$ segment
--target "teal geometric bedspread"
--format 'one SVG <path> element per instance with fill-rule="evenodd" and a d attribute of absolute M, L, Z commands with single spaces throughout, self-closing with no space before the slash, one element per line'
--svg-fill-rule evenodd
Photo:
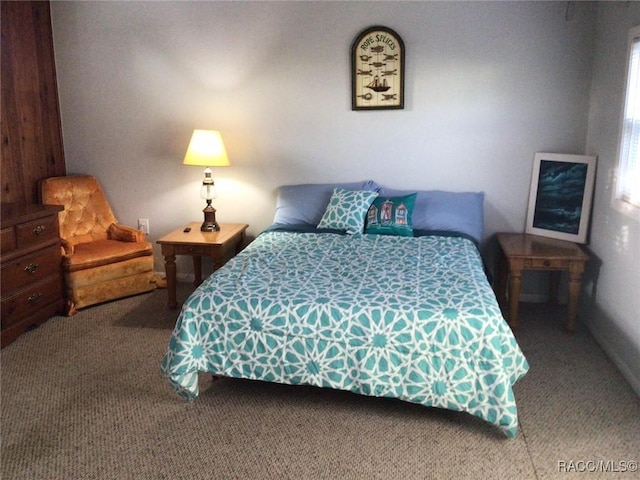
<path fill-rule="evenodd" d="M 428 406 L 467 412 L 500 427 L 510 437 L 517 435 L 517 411 L 512 385 L 528 371 L 528 364 L 502 314 L 483 270 L 481 258 L 475 244 L 466 238 L 442 236 L 403 237 L 374 235 L 342 235 L 327 233 L 265 232 L 233 259 L 207 279 L 184 303 L 161 367 L 176 391 L 188 400 L 198 396 L 198 372 L 289 384 L 302 384 L 345 390 L 365 395 L 395 398 Z"/>

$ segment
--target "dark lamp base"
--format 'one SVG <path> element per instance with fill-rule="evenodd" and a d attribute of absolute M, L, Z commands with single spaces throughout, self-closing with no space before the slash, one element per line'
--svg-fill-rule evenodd
<path fill-rule="evenodd" d="M 220 229 L 219 225 L 217 223 L 213 223 L 203 222 L 203 223 L 200 230 L 203 231 L 219 231 Z"/>
<path fill-rule="evenodd" d="M 204 221 L 201 227 L 200 231 L 207 231 L 211 232 L 221 230 L 215 218 L 215 214 L 216 210 L 211 206 L 208 201 L 208 205 L 203 209 L 204 215 Z"/>

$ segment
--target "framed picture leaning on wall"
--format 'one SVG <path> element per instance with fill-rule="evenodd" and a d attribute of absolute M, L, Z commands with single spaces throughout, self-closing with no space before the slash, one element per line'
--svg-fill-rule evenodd
<path fill-rule="evenodd" d="M 536 153 L 534 157 L 525 232 L 527 233 L 580 243 L 586 243 L 591 211 L 597 157 L 549 153 Z"/>

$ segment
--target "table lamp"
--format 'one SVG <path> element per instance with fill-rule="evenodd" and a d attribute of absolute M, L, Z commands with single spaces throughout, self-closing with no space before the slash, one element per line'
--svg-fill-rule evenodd
<path fill-rule="evenodd" d="M 225 166 L 229 166 L 230 164 L 223 141 L 219 132 L 211 130 L 194 130 L 193 134 L 183 161 L 183 165 L 202 166 L 206 167 L 204 171 L 205 176 L 202 185 L 200 193 L 201 198 L 205 199 L 208 205 L 203 209 L 204 215 L 204 221 L 201 227 L 201 231 L 216 231 L 221 230 L 215 218 L 215 210 L 212 205 L 212 200 L 217 196 L 212 175 L 211 167 Z"/>

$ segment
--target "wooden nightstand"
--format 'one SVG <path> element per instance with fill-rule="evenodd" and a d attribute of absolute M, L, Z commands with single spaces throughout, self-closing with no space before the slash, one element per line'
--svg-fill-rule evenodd
<path fill-rule="evenodd" d="M 168 303 L 169 308 L 177 308 L 176 293 L 176 268 L 175 259 L 176 255 L 193 255 L 194 269 L 194 284 L 198 287 L 202 282 L 202 255 L 212 257 L 214 262 L 214 269 L 219 268 L 243 248 L 245 240 L 245 232 L 248 227 L 248 224 L 220 224 L 220 230 L 216 232 L 204 232 L 200 231 L 201 222 L 191 222 L 175 230 L 158 240 L 157 243 L 161 245 L 162 253 L 165 259 L 165 268 L 167 279 Z"/>
<path fill-rule="evenodd" d="M 550 285 L 550 297 L 553 301 L 557 300 L 560 272 L 564 270 L 569 272 L 568 311 L 565 327 L 567 331 L 573 332 L 575 328 L 575 321 L 582 274 L 589 257 L 577 244 L 569 242 L 528 234 L 498 233 L 497 237 L 501 252 L 498 261 L 498 270 L 497 295 L 500 304 L 506 306 L 507 276 L 509 291 L 509 307 L 508 322 L 513 330 L 518 326 L 518 308 L 521 284 L 522 270 L 552 270 Z"/>

